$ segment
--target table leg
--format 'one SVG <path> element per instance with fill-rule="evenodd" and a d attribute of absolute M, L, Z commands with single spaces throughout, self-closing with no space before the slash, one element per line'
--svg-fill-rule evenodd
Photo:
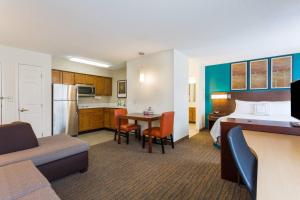
<path fill-rule="evenodd" d="M 118 144 L 121 144 L 121 134 L 120 129 L 121 131 L 120 127 L 121 129 L 121 117 L 119 117 L 118 122 L 119 120 L 118 128 L 117 132 L 118 130 Z"/>
<path fill-rule="evenodd" d="M 148 122 L 148 123 L 149 138 L 148 139 L 148 149 L 149 147 L 148 152 L 151 153 L 152 153 L 152 138 L 151 134 L 152 126 L 152 122 L 150 119 Z"/>

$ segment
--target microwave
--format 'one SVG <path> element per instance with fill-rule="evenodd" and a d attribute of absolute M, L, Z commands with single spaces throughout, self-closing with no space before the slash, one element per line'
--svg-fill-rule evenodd
<path fill-rule="evenodd" d="M 77 87 L 77 93 L 78 97 L 94 97 L 96 96 L 95 91 L 95 87 L 92 85 L 87 85 L 80 84 L 76 85 Z"/>

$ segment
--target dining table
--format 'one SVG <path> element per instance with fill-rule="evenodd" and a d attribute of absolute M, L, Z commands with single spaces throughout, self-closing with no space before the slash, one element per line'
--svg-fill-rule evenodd
<path fill-rule="evenodd" d="M 138 121 L 142 121 L 147 122 L 148 126 L 149 133 L 151 133 L 152 126 L 152 122 L 155 121 L 160 120 L 161 116 L 160 114 L 146 114 L 148 115 L 141 113 L 129 113 L 131 114 L 123 115 L 119 116 L 118 118 L 119 122 L 118 133 L 118 144 L 122 143 L 121 142 L 121 131 L 120 133 L 121 127 L 120 128 L 121 122 L 122 119 L 134 120 L 136 125 L 138 124 Z M 148 152 L 151 153 L 152 153 L 152 137 L 150 136 L 148 140 Z"/>

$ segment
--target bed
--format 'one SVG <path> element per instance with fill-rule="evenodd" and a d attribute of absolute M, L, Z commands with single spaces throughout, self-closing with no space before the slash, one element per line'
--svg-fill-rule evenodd
<path fill-rule="evenodd" d="M 235 108 L 234 112 L 227 116 L 219 118 L 215 123 L 210 132 L 214 142 L 219 142 L 218 138 L 220 137 L 221 133 L 221 121 L 227 118 L 231 118 L 259 120 L 273 121 L 292 122 L 298 122 L 300 121 L 292 117 L 291 118 L 290 105 L 290 101 L 247 101 L 235 100 Z"/>

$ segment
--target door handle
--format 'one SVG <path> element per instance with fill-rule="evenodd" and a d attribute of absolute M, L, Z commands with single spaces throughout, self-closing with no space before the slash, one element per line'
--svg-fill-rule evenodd
<path fill-rule="evenodd" d="M 28 109 L 22 108 L 18 111 L 23 112 L 30 111 Z"/>

